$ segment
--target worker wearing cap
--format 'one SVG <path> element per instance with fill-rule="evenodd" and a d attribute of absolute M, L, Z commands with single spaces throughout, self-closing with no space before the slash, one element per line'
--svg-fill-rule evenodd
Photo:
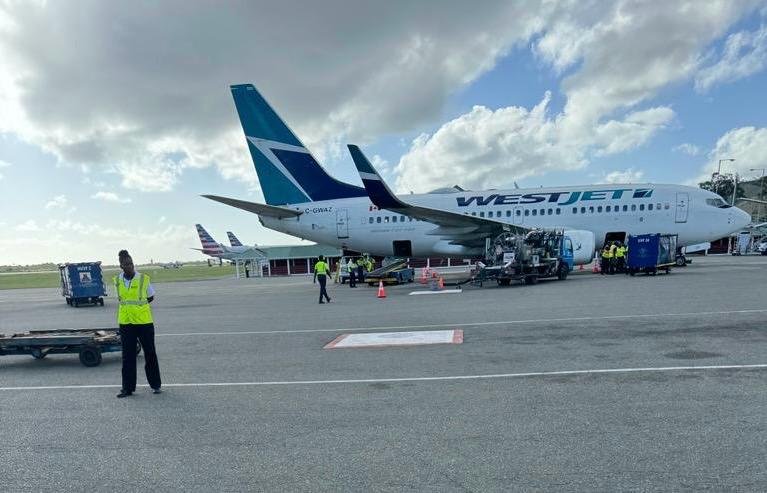
<path fill-rule="evenodd" d="M 320 255 L 317 262 L 314 267 L 314 278 L 313 282 L 316 283 L 319 279 L 320 288 L 319 303 L 324 305 L 323 296 L 329 304 L 331 300 L 327 293 L 326 287 L 327 279 L 327 275 L 330 269 L 328 264 L 325 260 L 324 256 Z"/>
<path fill-rule="evenodd" d="M 122 398 L 132 395 L 136 387 L 136 367 L 137 341 L 144 350 L 146 378 L 155 395 L 161 393 L 161 380 L 154 340 L 154 328 L 151 308 L 149 304 L 154 300 L 155 290 L 151 284 L 149 276 L 136 271 L 131 257 L 126 250 L 121 250 L 118 255 L 121 268 L 123 272 L 112 278 L 118 300 L 118 307 L 117 316 L 122 347 L 122 383 L 121 390 L 117 397 Z"/>

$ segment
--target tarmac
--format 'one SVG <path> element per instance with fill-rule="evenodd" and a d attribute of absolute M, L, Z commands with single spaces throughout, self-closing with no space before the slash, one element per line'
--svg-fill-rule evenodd
<path fill-rule="evenodd" d="M 665 275 L 629 277 L 576 272 L 565 281 L 543 281 L 534 286 L 466 287 L 460 295 L 408 296 L 421 284 L 387 287 L 387 298 L 376 299 L 376 288 L 330 285 L 331 304 L 317 305 L 318 287 L 307 277 L 212 280 L 158 284 L 154 307 L 158 352 L 165 393 L 154 395 L 143 385 L 132 398 L 116 399 L 120 384 L 120 353 L 105 354 L 101 366 L 86 369 L 75 355 L 51 355 L 39 361 L 27 356 L 0 356 L 0 483 L 3 491 L 122 490 L 201 491 L 668 491 L 697 490 L 766 491 L 767 431 L 767 257 L 710 256 Z M 57 289 L 0 290 L 0 333 L 49 328 L 115 326 L 114 298 L 108 296 L 105 307 L 68 308 Z M 454 330 L 463 330 L 463 344 L 343 349 L 322 348 L 346 333 Z M 146 384 L 140 367 L 138 382 Z"/>

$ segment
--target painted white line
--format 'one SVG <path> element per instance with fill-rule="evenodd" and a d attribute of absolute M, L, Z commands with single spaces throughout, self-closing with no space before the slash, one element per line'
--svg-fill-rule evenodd
<path fill-rule="evenodd" d="M 419 291 L 413 291 L 408 294 L 411 295 L 426 295 L 449 294 L 455 294 L 464 292 L 460 289 L 448 289 L 450 290 L 430 291 L 432 290 L 426 291 L 427 290 Z"/>
<path fill-rule="evenodd" d="M 417 331 L 411 332 L 386 332 L 343 334 L 324 346 L 324 349 L 340 349 L 373 348 L 401 346 L 408 346 L 442 344 L 463 344 L 463 330 L 458 330 Z"/>
<path fill-rule="evenodd" d="M 339 332 L 351 332 L 377 330 L 415 329 L 443 328 L 448 327 L 475 327 L 558 322 L 574 322 L 608 320 L 647 319 L 670 317 L 732 315 L 767 313 L 767 309 L 750 309 L 748 310 L 720 311 L 655 314 L 620 315 L 593 317 L 577 317 L 538 319 L 528 319 L 484 322 L 472 322 L 413 325 L 389 326 L 377 326 L 348 328 L 308 329 L 282 330 L 252 331 L 208 332 L 167 333 L 156 333 L 155 337 L 219 336 L 254 335 L 270 335 Z"/>
<path fill-rule="evenodd" d="M 737 365 L 684 366 L 670 367 L 622 368 L 533 372 L 494 374 L 444 376 L 361 379 L 316 380 L 248 382 L 181 383 L 169 384 L 163 384 L 163 388 L 204 387 L 246 387 L 269 386 L 295 386 L 341 384 L 381 383 L 444 381 L 481 380 L 522 378 L 533 377 L 568 376 L 610 374 L 658 372 L 705 371 L 731 370 L 767 369 L 767 364 L 744 364 Z M 119 388 L 119 385 L 101 384 L 103 385 L 72 385 L 50 386 L 0 387 L 0 391 L 66 390 L 91 389 L 104 389 Z M 137 386 L 147 388 L 147 384 Z"/>

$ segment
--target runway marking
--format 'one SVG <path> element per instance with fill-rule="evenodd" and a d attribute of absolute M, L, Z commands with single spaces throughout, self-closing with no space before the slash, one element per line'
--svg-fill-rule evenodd
<path fill-rule="evenodd" d="M 463 330 L 458 330 L 417 331 L 411 332 L 386 332 L 343 334 L 326 345 L 322 349 L 345 349 L 368 348 L 445 344 L 463 344 Z"/>
<path fill-rule="evenodd" d="M 447 289 L 443 290 L 434 291 L 428 290 L 413 291 L 408 294 L 410 295 L 424 295 L 447 294 L 459 294 L 463 292 L 461 289 Z"/>
<path fill-rule="evenodd" d="M 576 317 L 541 319 L 532 319 L 480 322 L 446 323 L 434 324 L 390 326 L 379 326 L 348 328 L 308 329 L 280 330 L 213 332 L 162 333 L 156 333 L 154 337 L 217 336 L 258 335 L 316 333 L 339 332 L 350 332 L 376 330 L 415 329 L 442 328 L 447 327 L 471 327 L 505 325 L 511 325 L 531 323 L 570 322 L 608 320 L 620 320 L 638 318 L 650 318 L 720 315 L 729 315 L 767 313 L 767 309 L 753 309 L 745 310 L 698 312 L 655 314 L 622 315 L 591 317 Z"/>
<path fill-rule="evenodd" d="M 573 370 L 494 374 L 418 377 L 359 379 L 313 380 L 285 381 L 188 383 L 163 384 L 163 388 L 205 387 L 246 387 L 269 386 L 289 386 L 343 384 L 378 383 L 417 382 L 443 381 L 480 380 L 505 379 L 535 377 L 570 376 L 631 373 L 720 370 L 767 369 L 767 364 L 746 364 L 740 365 L 681 366 L 673 367 L 620 368 L 604 369 Z M 120 388 L 120 385 L 104 384 L 100 385 L 71 385 L 49 386 L 0 387 L 0 391 L 66 390 L 87 389 L 103 389 Z M 145 384 L 137 387 L 148 388 Z"/>

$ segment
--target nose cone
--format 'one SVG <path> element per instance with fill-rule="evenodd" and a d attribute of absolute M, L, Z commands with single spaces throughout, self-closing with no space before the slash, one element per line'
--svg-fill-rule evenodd
<path fill-rule="evenodd" d="M 751 215 L 739 208 L 734 207 L 735 211 L 735 215 L 734 224 L 738 229 L 742 229 L 751 224 L 752 220 Z"/>

